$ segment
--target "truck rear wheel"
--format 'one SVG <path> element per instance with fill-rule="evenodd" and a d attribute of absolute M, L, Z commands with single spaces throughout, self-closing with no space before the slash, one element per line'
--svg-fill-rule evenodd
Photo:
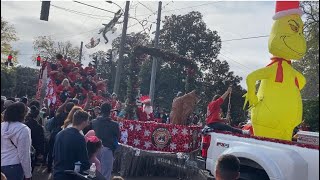
<path fill-rule="evenodd" d="M 240 176 L 239 180 L 269 180 L 269 178 L 267 174 L 264 170 L 260 169 L 258 169 L 246 166 L 241 166 L 240 171 Z"/>

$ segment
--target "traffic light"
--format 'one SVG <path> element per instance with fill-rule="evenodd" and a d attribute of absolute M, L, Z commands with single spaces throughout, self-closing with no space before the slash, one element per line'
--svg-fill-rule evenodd
<path fill-rule="evenodd" d="M 37 66 L 40 66 L 41 60 L 41 58 L 39 54 L 38 57 L 36 59 L 37 62 Z"/>
<path fill-rule="evenodd" d="M 111 51 L 107 53 L 107 58 L 108 62 L 111 62 L 112 60 L 112 51 Z"/>
<path fill-rule="evenodd" d="M 7 67 L 8 65 L 13 66 L 12 60 L 13 58 L 14 57 L 10 54 L 9 54 L 7 59 L 7 63 L 6 61 L 5 64 Z"/>
<path fill-rule="evenodd" d="M 40 16 L 40 20 L 48 21 L 50 6 L 50 1 L 42 1 L 41 11 Z"/>

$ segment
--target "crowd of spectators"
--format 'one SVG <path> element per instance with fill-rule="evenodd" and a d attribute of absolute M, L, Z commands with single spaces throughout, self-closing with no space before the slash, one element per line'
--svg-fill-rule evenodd
<path fill-rule="evenodd" d="M 73 179 L 76 177 L 71 177 L 64 173 L 67 170 L 73 170 L 76 162 L 81 162 L 81 171 L 88 170 L 91 164 L 95 162 L 98 172 L 107 179 L 111 179 L 111 174 L 113 165 L 113 154 L 118 146 L 120 131 L 118 123 L 114 121 L 110 118 L 112 108 L 110 103 L 102 103 L 100 112 L 96 111 L 96 118 L 90 123 L 89 119 L 90 115 L 87 111 L 77 105 L 68 98 L 57 110 L 53 118 L 48 118 L 50 113 L 47 100 L 44 101 L 43 108 L 40 109 L 40 103 L 37 101 L 28 102 L 28 98 L 25 97 L 18 100 L 14 98 L 1 99 L 1 173 L 8 179 L 31 179 L 33 173 L 33 169 L 38 165 L 47 166 L 47 173 L 53 173 L 54 179 Z"/>

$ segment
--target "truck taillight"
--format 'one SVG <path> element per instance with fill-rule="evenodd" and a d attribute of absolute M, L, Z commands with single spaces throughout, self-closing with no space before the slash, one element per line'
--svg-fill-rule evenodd
<path fill-rule="evenodd" d="M 202 137 L 202 141 L 201 146 L 202 144 L 201 151 L 202 157 L 205 158 L 207 157 L 207 152 L 210 145 L 211 140 L 211 136 L 209 135 L 203 135 Z"/>

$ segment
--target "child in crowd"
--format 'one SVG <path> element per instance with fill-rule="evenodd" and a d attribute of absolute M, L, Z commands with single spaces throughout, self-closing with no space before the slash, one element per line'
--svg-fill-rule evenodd
<path fill-rule="evenodd" d="M 87 149 L 90 163 L 95 163 L 96 167 L 99 172 L 101 172 L 101 166 L 100 162 L 97 157 L 97 155 L 101 149 L 102 147 L 102 141 L 98 138 L 95 135 L 94 131 L 92 130 L 90 130 L 86 135 L 85 137 L 87 142 Z"/>

